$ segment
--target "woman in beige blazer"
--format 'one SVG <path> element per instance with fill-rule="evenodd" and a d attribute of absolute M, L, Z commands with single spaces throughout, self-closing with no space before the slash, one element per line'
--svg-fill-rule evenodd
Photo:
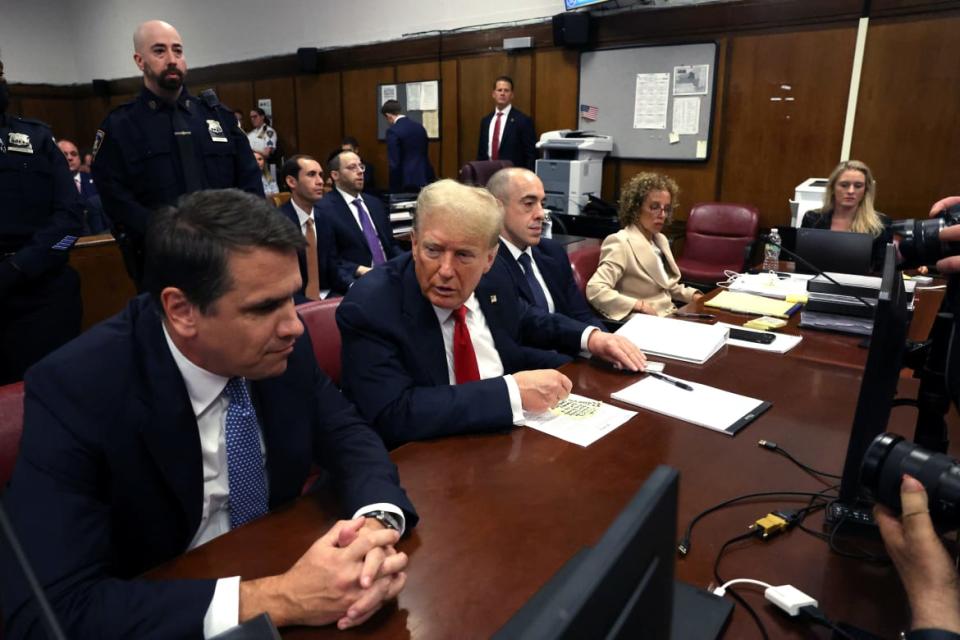
<path fill-rule="evenodd" d="M 664 316 L 672 313 L 677 309 L 672 300 L 688 302 L 702 295 L 700 291 L 680 284 L 680 272 L 674 259 L 667 238 L 660 232 L 677 205 L 678 188 L 676 183 L 667 176 L 651 173 L 640 173 L 633 177 L 623 191 L 620 204 L 619 218 L 622 229 L 604 240 L 597 270 L 587 283 L 586 294 L 592 306 L 611 319 L 620 320 L 635 312 Z"/>

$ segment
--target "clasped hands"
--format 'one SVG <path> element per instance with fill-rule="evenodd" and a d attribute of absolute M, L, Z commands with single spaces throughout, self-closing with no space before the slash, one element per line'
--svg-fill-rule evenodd
<path fill-rule="evenodd" d="M 335 622 L 341 631 L 366 622 L 387 601 L 395 598 L 405 585 L 408 557 L 393 547 L 399 539 L 399 532 L 385 528 L 375 520 L 360 517 L 347 521 L 339 521 L 323 536 L 316 541 L 291 568 L 282 574 L 240 583 L 240 622 L 265 612 L 269 613 L 276 626 L 302 625 L 319 626 Z"/>

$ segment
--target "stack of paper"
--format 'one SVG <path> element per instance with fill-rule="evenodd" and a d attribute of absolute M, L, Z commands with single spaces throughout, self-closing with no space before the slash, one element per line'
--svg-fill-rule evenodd
<path fill-rule="evenodd" d="M 811 276 L 799 275 L 782 278 L 770 272 L 755 274 L 739 274 L 729 285 L 729 290 L 756 294 L 796 302 L 805 300 L 807 293 L 807 283 Z"/>
<path fill-rule="evenodd" d="M 599 401 L 574 394 L 570 395 L 556 407 L 541 414 L 530 414 L 525 411 L 525 425 L 547 434 L 584 447 L 588 446 L 632 418 L 636 413 Z"/>
<path fill-rule="evenodd" d="M 724 345 L 728 334 L 728 327 L 701 324 L 643 314 L 636 314 L 615 333 L 628 339 L 646 353 L 700 364 L 704 363 Z"/>
<path fill-rule="evenodd" d="M 798 308 L 797 303 L 742 292 L 722 291 L 718 295 L 704 303 L 704 306 L 727 310 L 735 312 L 786 318 Z"/>

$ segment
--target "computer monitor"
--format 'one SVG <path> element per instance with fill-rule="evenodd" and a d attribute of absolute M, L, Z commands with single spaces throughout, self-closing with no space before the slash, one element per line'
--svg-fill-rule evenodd
<path fill-rule="evenodd" d="M 599 4 L 609 1 L 607 0 L 564 0 L 566 10 L 569 11 L 582 7 L 592 5 Z"/>
<path fill-rule="evenodd" d="M 835 523 L 842 519 L 856 523 L 865 522 L 864 517 L 869 518 L 869 503 L 860 487 L 859 475 L 863 456 L 875 437 L 886 430 L 900 374 L 905 347 L 909 320 L 907 305 L 908 301 L 901 273 L 896 267 L 896 250 L 893 244 L 888 244 L 886 248 L 881 286 L 875 312 L 869 351 L 862 380 L 846 454 L 838 500 L 828 509 L 828 523 Z"/>
<path fill-rule="evenodd" d="M 594 547 L 581 550 L 556 573 L 493 637 L 499 640 L 521 638 L 528 640 L 596 638 L 642 638 L 650 640 L 669 640 L 670 634 L 674 587 L 673 583 L 678 485 L 678 472 L 670 467 L 658 466 Z"/>
<path fill-rule="evenodd" d="M 808 262 L 822 271 L 864 275 L 870 273 L 872 269 L 871 259 L 874 237 L 868 234 L 832 231 L 825 229 L 801 228 L 797 230 L 795 252 Z M 809 268 L 797 261 L 796 268 L 798 272 L 811 273 Z"/>

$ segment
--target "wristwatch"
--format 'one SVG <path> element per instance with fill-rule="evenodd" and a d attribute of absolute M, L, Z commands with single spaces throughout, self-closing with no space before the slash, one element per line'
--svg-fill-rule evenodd
<path fill-rule="evenodd" d="M 395 514 L 382 510 L 375 510 L 363 514 L 364 517 L 374 519 L 381 523 L 386 528 L 398 531 L 400 530 L 400 523 L 399 519 Z"/>

